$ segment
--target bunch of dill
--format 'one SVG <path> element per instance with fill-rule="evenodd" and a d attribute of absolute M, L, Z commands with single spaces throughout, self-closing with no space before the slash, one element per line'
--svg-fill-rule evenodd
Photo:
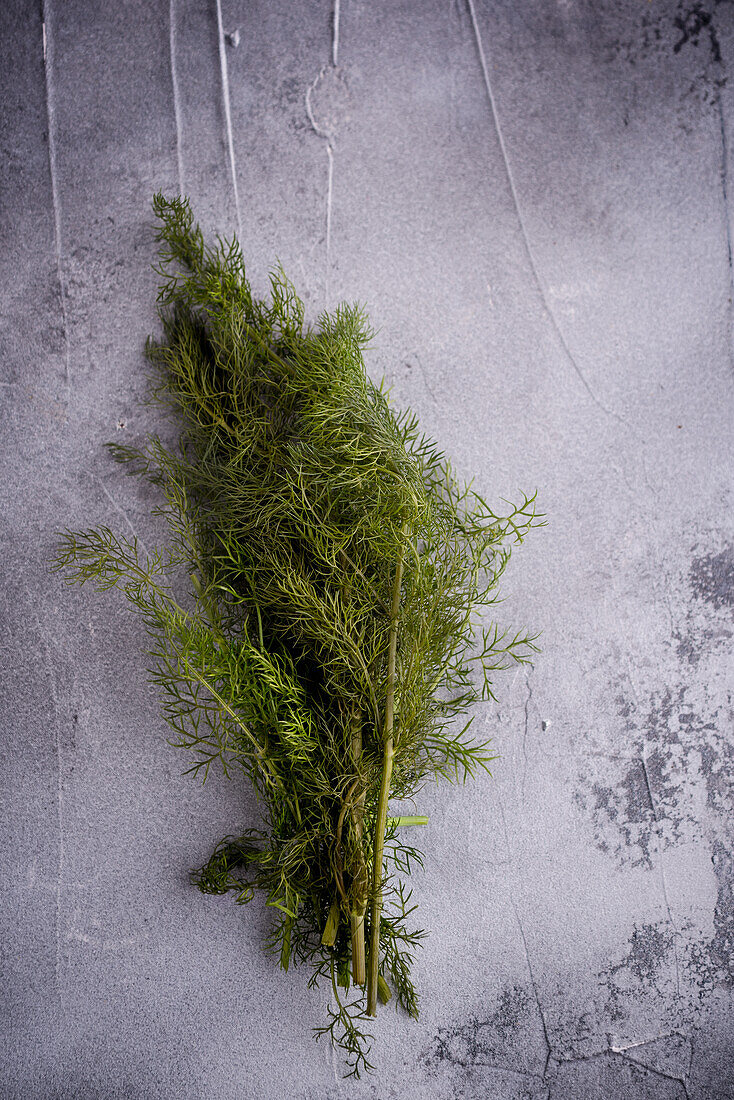
<path fill-rule="evenodd" d="M 110 444 L 115 457 L 159 486 L 170 531 L 168 546 L 151 554 L 106 528 L 65 533 L 55 561 L 70 581 L 122 588 L 152 637 L 150 678 L 160 691 L 164 716 L 204 779 L 215 762 L 228 774 L 245 772 L 261 796 L 262 827 L 222 839 L 193 880 L 204 893 L 234 892 L 239 904 L 263 890 L 275 917 L 270 943 L 285 970 L 293 960 L 311 965 L 311 986 L 326 978 L 334 994 L 327 1025 L 316 1030 L 343 1048 L 352 1074 L 370 1068 L 367 1020 L 390 995 L 416 1017 L 417 997 L 410 976 L 412 953 L 424 932 L 409 929 L 410 893 L 401 878 L 422 855 L 403 837 L 426 818 L 388 816 L 389 798 L 410 798 L 427 779 L 467 779 L 493 760 L 487 742 L 477 743 L 455 721 L 480 698 L 491 697 L 494 673 L 530 657 L 533 638 L 477 626 L 477 612 L 494 602 L 510 548 L 538 521 L 532 497 L 499 517 L 471 487 L 458 484 L 445 457 L 421 434 L 414 416 L 396 413 L 365 373 L 362 352 L 372 334 L 360 307 L 342 305 L 307 328 L 302 303 L 280 269 L 271 275 L 270 303 L 253 298 L 237 241 L 206 247 L 187 200 L 157 195 L 153 201 L 159 223 L 162 339 L 148 342 L 147 354 L 155 369 L 155 394 L 179 416 L 180 440 L 171 448 L 153 436 L 139 449 Z M 192 588 L 181 601 L 175 597 L 173 580 L 184 573 Z"/>

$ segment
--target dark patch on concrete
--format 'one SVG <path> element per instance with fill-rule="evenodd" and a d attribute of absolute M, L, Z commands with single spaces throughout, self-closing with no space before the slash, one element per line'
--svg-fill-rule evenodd
<path fill-rule="evenodd" d="M 615 699 L 617 713 L 623 721 L 624 727 L 627 731 L 632 731 L 636 729 L 635 717 L 636 711 L 636 707 L 633 701 L 620 690 Z"/>
<path fill-rule="evenodd" d="M 607 993 L 606 1013 L 611 1021 L 617 1022 L 626 1018 L 628 1005 L 642 994 L 652 991 L 663 992 L 660 988 L 662 975 L 670 953 L 674 945 L 674 931 L 665 923 L 647 923 L 634 927 L 627 952 L 620 962 L 605 969 L 598 976 Z"/>
<path fill-rule="evenodd" d="M 725 630 L 701 630 L 689 629 L 686 633 L 676 630 L 673 635 L 676 646 L 676 652 L 678 657 L 694 668 L 706 654 L 712 650 L 716 645 L 729 640 L 732 632 Z"/>
<path fill-rule="evenodd" d="M 719 840 L 713 846 L 712 861 L 717 881 L 717 900 L 714 912 L 714 935 L 710 944 L 709 961 L 716 984 L 734 989 L 734 868 L 731 845 L 725 847 Z"/>
<path fill-rule="evenodd" d="M 734 989 L 734 861 L 731 841 L 726 844 L 717 839 L 713 844 L 711 859 L 717 883 L 717 897 L 713 917 L 714 932 L 709 940 L 693 945 L 687 967 L 694 978 L 700 995 L 717 987 Z"/>
<path fill-rule="evenodd" d="M 484 1020 L 471 1015 L 466 1022 L 447 1028 L 440 1029 L 433 1043 L 422 1059 L 426 1065 L 433 1066 L 448 1062 L 453 1065 L 465 1067 L 482 1064 L 493 1064 L 507 1055 L 508 1044 L 520 1025 L 528 1018 L 533 1000 L 527 990 L 517 985 L 501 993 L 494 1012 Z"/>
<path fill-rule="evenodd" d="M 734 759 L 734 746 L 732 742 L 732 725 L 734 718 L 731 702 L 717 706 L 706 696 L 698 702 L 696 710 L 688 700 L 689 690 L 685 685 L 674 692 L 667 688 L 658 707 L 651 706 L 643 732 L 648 748 L 648 771 L 653 785 L 658 813 L 662 813 L 673 826 L 672 831 L 665 834 L 668 840 L 677 839 L 689 827 L 687 832 L 699 825 L 699 813 L 690 805 L 693 788 L 701 782 L 705 787 L 707 804 L 711 809 L 728 816 L 731 811 L 731 785 L 728 779 Z"/>
<path fill-rule="evenodd" d="M 597 847 L 612 856 L 619 867 L 645 867 L 661 875 L 666 866 L 666 852 L 683 843 L 693 843 L 710 852 L 716 883 L 716 900 L 709 915 L 676 912 L 676 893 L 670 894 L 674 912 L 657 922 L 634 926 L 623 957 L 598 974 L 605 995 L 604 1014 L 620 1033 L 635 1039 L 641 1018 L 660 1020 L 660 1031 L 683 1033 L 685 1019 L 698 1014 L 706 1000 L 734 989 L 734 881 L 732 821 L 734 770 L 734 709 L 731 692 L 726 692 L 726 669 L 717 650 L 731 638 L 730 615 L 734 600 L 734 553 L 731 542 L 719 539 L 717 544 L 693 548 L 687 569 L 668 585 L 674 621 L 671 626 L 671 666 L 667 669 L 665 686 L 643 693 L 625 677 L 617 683 L 615 701 L 624 750 L 608 755 L 599 750 L 588 757 L 574 798 L 589 814 Z M 665 1047 L 668 1065 L 652 1063 L 650 1050 L 633 1046 L 623 1052 L 626 1060 L 661 1071 L 663 1080 L 685 1082 L 691 1069 L 681 1069 L 687 1047 L 672 1039 Z M 692 668 L 707 660 L 708 676 L 692 675 Z M 668 908 L 665 880 L 661 878 L 662 901 Z"/>
<path fill-rule="evenodd" d="M 697 3 L 689 7 L 682 6 L 679 11 L 673 19 L 673 25 L 678 32 L 680 36 L 673 46 L 673 52 L 677 54 L 685 46 L 691 44 L 697 48 L 703 37 L 704 42 L 708 47 L 711 60 L 718 65 L 722 63 L 722 55 L 714 21 L 713 12 L 701 4 Z"/>
<path fill-rule="evenodd" d="M 708 603 L 718 610 L 722 608 L 734 609 L 734 546 L 729 545 L 717 554 L 704 555 L 694 558 L 689 575 L 691 586 L 695 597 Z"/>
<path fill-rule="evenodd" d="M 711 655 L 719 648 L 729 642 L 732 637 L 732 631 L 720 623 L 709 625 L 708 621 L 702 623 L 697 621 L 692 608 L 689 609 L 683 628 L 678 628 L 672 633 L 678 658 L 692 668 L 696 667 L 702 660 Z"/>
<path fill-rule="evenodd" d="M 724 65 L 717 26 L 717 8 L 730 0 L 714 0 L 708 3 L 691 3 L 680 0 L 673 12 L 656 10 L 643 11 L 639 24 L 631 36 L 614 41 L 611 46 L 614 53 L 632 65 L 647 59 L 671 52 L 675 55 L 695 49 L 703 62 L 718 66 Z"/>
<path fill-rule="evenodd" d="M 582 779 L 575 796 L 576 803 L 591 812 L 596 843 L 600 850 L 613 853 L 620 865 L 652 867 L 656 842 L 664 847 L 676 841 L 695 824 L 695 814 L 689 812 L 681 795 L 681 777 L 686 771 L 686 757 L 691 747 L 682 743 L 678 730 L 684 693 L 675 694 L 667 688 L 657 697 L 653 696 L 644 715 L 621 691 L 617 696 L 618 713 L 630 738 L 630 757 L 608 758 L 593 762 Z M 603 768 L 605 781 L 596 777 Z"/>
<path fill-rule="evenodd" d="M 641 19 L 633 34 L 625 38 L 616 38 L 609 43 L 607 60 L 613 60 L 619 58 L 633 66 L 637 65 L 638 61 L 642 61 L 663 51 L 665 47 L 663 28 L 663 21 L 658 14 L 647 11 L 643 11 Z"/>
<path fill-rule="evenodd" d="M 634 760 L 626 764 L 622 775 L 613 786 L 595 782 L 591 783 L 587 793 L 579 792 L 575 796 L 577 803 L 590 810 L 593 816 L 595 841 L 600 850 L 613 853 L 620 862 L 635 866 L 643 865 L 652 866 L 651 851 L 651 841 L 655 824 L 655 818 L 641 761 Z"/>
<path fill-rule="evenodd" d="M 633 67 L 646 62 L 663 62 L 666 57 L 673 56 L 687 62 L 690 79 L 680 90 L 679 107 L 689 99 L 718 108 L 722 89 L 728 84 L 718 27 L 721 17 L 717 10 L 732 0 L 709 0 L 705 3 L 691 3 L 687 0 L 679 0 L 677 5 L 667 10 L 658 8 L 643 10 L 638 24 L 633 33 L 610 42 L 608 54 L 611 61 L 617 57 Z M 681 119 L 682 128 L 690 130 L 690 121 Z"/>
<path fill-rule="evenodd" d="M 657 978 L 663 961 L 670 946 L 670 934 L 668 929 L 664 931 L 652 924 L 644 924 L 635 928 L 630 941 L 630 950 L 624 961 L 610 971 L 615 972 L 625 969 L 631 973 L 642 983 L 652 982 Z"/>
<path fill-rule="evenodd" d="M 734 779 L 734 742 L 725 735 L 720 735 L 717 730 L 710 742 L 701 745 L 701 768 L 706 783 L 708 807 L 723 814 L 730 814 L 732 810 L 732 787 Z M 729 718 L 733 717 L 730 713 Z"/>
<path fill-rule="evenodd" d="M 717 882 L 717 897 L 713 915 L 713 935 L 696 940 L 687 935 L 679 936 L 669 922 L 647 923 L 634 927 L 627 952 L 619 962 L 600 972 L 598 977 L 607 994 L 605 1009 L 607 1017 L 613 1022 L 625 1021 L 636 1001 L 653 993 L 670 1006 L 671 1012 L 666 1014 L 671 1021 L 680 1022 L 685 1004 L 690 1007 L 716 989 L 734 990 L 734 862 L 731 845 L 715 839 L 712 844 L 712 863 Z M 671 1000 L 669 985 L 672 979 L 674 959 L 685 979 L 682 990 Z M 690 933 L 690 924 L 684 924 L 681 931 Z"/>
<path fill-rule="evenodd" d="M 687 684 L 650 694 L 646 704 L 634 704 L 620 691 L 617 696 L 618 713 L 629 742 L 629 756 L 595 756 L 587 760 L 574 795 L 575 802 L 590 814 L 596 846 L 603 852 L 612 854 L 619 866 L 652 866 L 657 852 L 683 841 L 702 837 L 707 825 L 701 821 L 701 802 L 724 820 L 731 814 L 734 770 L 734 711 L 731 700 L 716 706 L 707 688 L 694 700 Z"/>
<path fill-rule="evenodd" d="M 658 865 L 657 855 L 683 840 L 707 840 L 717 885 L 712 934 L 692 933 L 693 924 L 680 919 L 677 931 L 669 921 L 635 926 L 624 958 L 598 975 L 607 992 L 606 1012 L 613 1022 L 629 1019 L 639 998 L 658 998 L 664 1015 L 676 1026 L 684 1004 L 692 1008 L 715 989 L 734 989 L 734 870 L 731 820 L 734 768 L 734 711 L 730 694 L 717 707 L 711 697 L 714 687 L 698 689 L 685 685 L 649 695 L 647 705 L 621 700 L 620 717 L 631 737 L 632 760 L 604 759 L 599 767 L 615 769 L 616 781 L 585 782 L 592 797 L 577 795 L 577 801 L 592 811 L 595 839 L 600 850 L 612 853 L 620 866 Z M 669 986 L 675 966 L 677 992 L 672 998 Z"/>

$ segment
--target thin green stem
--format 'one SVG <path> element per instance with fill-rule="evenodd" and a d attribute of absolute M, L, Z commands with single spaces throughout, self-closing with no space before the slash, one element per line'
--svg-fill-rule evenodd
<path fill-rule="evenodd" d="M 363 894 L 366 878 L 362 848 L 363 824 L 365 793 L 363 789 L 352 807 L 352 814 L 356 844 L 360 857 L 358 872 L 359 880 L 355 900 L 355 910 L 351 915 L 352 972 L 354 985 L 364 986 L 366 979 L 366 964 L 364 919 L 365 905 Z M 351 743 L 350 748 L 355 769 L 359 777 L 360 760 L 362 751 L 362 738 L 361 715 L 358 710 L 352 717 Z"/>
<path fill-rule="evenodd" d="M 367 1014 L 375 1016 L 378 990 L 380 916 L 382 901 L 382 873 L 384 844 L 390 784 L 392 776 L 394 749 L 393 731 L 394 727 L 394 709 L 397 638 L 404 553 L 402 546 L 396 564 L 392 600 L 389 642 L 387 688 L 383 737 L 383 768 L 377 810 L 373 851 L 373 868 L 367 1001 Z"/>

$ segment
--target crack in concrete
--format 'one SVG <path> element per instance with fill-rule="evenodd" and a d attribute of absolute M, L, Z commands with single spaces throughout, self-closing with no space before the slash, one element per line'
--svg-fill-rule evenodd
<path fill-rule="evenodd" d="M 622 1058 L 640 1069 L 676 1083 L 682 1087 L 685 1100 L 690 1100 L 687 1083 L 693 1061 L 693 1042 L 689 1038 L 690 1048 L 689 1070 L 682 1079 L 649 1066 L 626 1052 L 672 1036 L 686 1037 L 677 1030 L 620 1046 L 612 1045 L 593 1054 L 570 1057 L 560 1056 L 554 1053 L 544 1012 L 542 1006 L 524 929 L 513 893 L 509 888 L 509 896 L 523 946 L 528 971 L 546 1048 L 546 1059 L 542 1074 L 531 1075 L 539 1078 L 542 1082 L 546 1082 L 552 1060 L 558 1066 L 566 1063 L 595 1060 L 608 1054 Z M 668 898 L 661 858 L 662 885 L 669 922 L 673 931 L 674 954 L 676 971 L 676 987 L 680 996 L 680 982 L 677 946 L 678 930 L 673 920 Z M 643 757 L 642 763 L 644 778 L 655 822 L 659 821 L 653 797 L 646 762 Z M 512 854 L 503 803 L 498 799 L 508 857 L 512 860 Z M 550 1086 L 548 1086 L 548 1095 L 550 1098 Z"/>
<path fill-rule="evenodd" d="M 522 1070 L 497 1062 L 482 1062 L 477 1064 L 481 1065 L 482 1069 L 492 1071 L 503 1073 L 519 1077 L 524 1079 L 533 1080 L 545 1084 L 543 1075 L 526 1070 Z"/>
<path fill-rule="evenodd" d="M 656 827 L 656 843 L 662 892 L 667 914 L 668 921 L 673 934 L 672 938 L 676 983 L 676 993 L 680 998 L 680 970 L 678 954 L 678 929 L 672 915 L 667 888 L 664 865 L 663 844 L 661 824 L 653 796 L 645 755 L 643 750 L 640 759 L 646 790 Z"/>
<path fill-rule="evenodd" d="M 502 131 L 490 78 L 488 65 L 478 24 L 473 0 L 467 0 L 467 4 L 485 86 L 490 106 L 494 128 L 496 133 L 529 266 L 544 310 L 564 354 L 593 403 L 604 413 L 627 427 L 626 421 L 617 413 L 605 405 L 595 394 L 573 355 L 553 311 L 550 306 L 540 277 L 525 225 Z"/>
<path fill-rule="evenodd" d="M 404 365 L 411 370 L 414 362 L 416 364 L 420 372 L 426 389 L 434 403 L 437 404 L 437 399 L 434 391 L 430 383 L 427 373 L 420 357 L 417 353 L 412 353 L 404 359 Z"/>
<path fill-rule="evenodd" d="M 546 1048 L 546 1057 L 541 1079 L 545 1082 L 552 1054 L 552 1048 L 546 1021 L 542 1007 L 528 948 L 526 937 L 512 890 L 508 885 L 508 893 L 518 927 L 524 950 L 527 967 L 539 1017 Z M 501 801 L 498 797 L 498 803 L 502 820 L 506 846 L 510 859 L 512 858 L 512 854 L 504 809 Z"/>
<path fill-rule="evenodd" d="M 50 0 L 42 0 L 41 5 L 42 35 L 42 44 L 45 80 L 46 108 L 48 131 L 48 153 L 54 220 L 55 254 L 65 348 L 65 382 L 68 388 L 71 382 L 69 329 L 66 304 L 67 290 L 63 273 L 61 221 L 61 212 L 57 176 L 55 92 L 53 80 L 54 38 L 51 32 L 51 13 Z"/>
<path fill-rule="evenodd" d="M 655 822 L 658 823 L 658 817 L 652 793 L 646 761 L 643 753 L 641 760 L 641 765 L 646 788 L 646 791 L 650 806 Z"/>
<path fill-rule="evenodd" d="M 664 1079 L 680 1084 L 683 1089 L 685 1100 L 690 1100 L 686 1078 L 679 1078 L 641 1062 L 626 1053 L 620 1053 L 619 1056 L 631 1064 L 639 1067 L 647 1072 Z"/>
<path fill-rule="evenodd" d="M 510 898 L 520 934 L 524 949 L 527 966 L 540 1020 L 546 1048 L 546 1058 L 541 1079 L 545 1082 L 552 1053 L 552 1048 L 545 1018 L 540 999 L 538 988 L 535 979 L 524 930 L 514 898 L 510 892 Z"/>
<path fill-rule="evenodd" d="M 338 65 L 338 57 L 340 22 L 340 0 L 335 0 L 332 16 L 332 30 L 331 61 L 322 66 L 313 82 L 307 86 L 305 97 L 305 110 L 311 126 L 315 133 L 326 141 L 327 167 L 327 189 L 326 198 L 325 257 L 324 292 L 327 309 L 329 302 L 330 265 L 333 185 L 334 165 L 334 152 L 333 135 L 319 126 L 313 113 L 312 100 L 313 93 L 329 69 L 336 72 Z"/>
<path fill-rule="evenodd" d="M 417 362 L 426 388 L 434 404 L 438 405 L 436 395 L 431 385 L 426 371 L 419 356 L 415 356 Z"/>
<path fill-rule="evenodd" d="M 169 57 L 176 131 L 176 142 L 177 164 L 179 194 L 184 195 L 184 178 L 182 152 L 182 131 L 179 88 L 176 64 L 175 19 L 175 0 L 169 0 Z"/>
<path fill-rule="evenodd" d="M 229 162 L 240 244 L 242 244 L 242 223 L 237 178 L 231 115 L 231 103 L 225 38 L 222 15 L 221 0 L 215 0 L 218 34 L 218 47 L 220 63 L 220 74 Z"/>
<path fill-rule="evenodd" d="M 557 1058 L 558 1065 L 573 1064 L 593 1061 L 608 1056 L 619 1057 L 633 1066 L 663 1079 L 671 1081 L 681 1086 L 686 1100 L 691 1100 L 686 1079 L 677 1077 L 640 1062 L 611 1046 L 591 1054 Z"/>
<path fill-rule="evenodd" d="M 326 141 L 327 166 L 326 221 L 326 244 L 324 290 L 327 308 L 329 297 L 330 253 L 331 243 L 332 200 L 333 188 L 333 169 L 334 165 L 333 146 L 330 135 L 320 127 L 316 121 L 311 103 L 311 97 L 313 92 L 326 73 L 328 66 L 323 65 L 313 82 L 307 88 L 305 98 L 305 107 L 308 119 L 315 133 Z"/>
<path fill-rule="evenodd" d="M 530 675 L 526 673 L 526 684 L 528 691 L 524 709 L 524 730 L 522 742 L 523 764 L 523 769 L 521 783 L 521 789 L 524 797 L 525 792 L 525 786 L 528 760 L 527 755 L 527 743 L 529 719 L 529 707 L 533 693 L 530 681 Z"/>

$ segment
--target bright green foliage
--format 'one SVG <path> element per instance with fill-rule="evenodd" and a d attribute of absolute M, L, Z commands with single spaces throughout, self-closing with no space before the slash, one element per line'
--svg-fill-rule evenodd
<path fill-rule="evenodd" d="M 533 638 L 477 626 L 479 612 L 497 600 L 497 582 L 508 561 L 509 547 L 538 522 L 532 497 L 501 517 L 470 487 L 457 484 L 449 465 L 408 414 L 396 414 L 365 372 L 362 353 L 371 335 L 363 310 L 344 304 L 306 328 L 303 305 L 280 269 L 271 276 L 271 302 L 254 300 L 236 241 L 206 248 L 187 201 L 158 197 L 162 339 L 148 343 L 158 397 L 176 410 L 183 431 L 173 449 L 153 437 L 140 449 L 110 445 L 115 457 L 156 484 L 164 496 L 171 541 L 151 556 L 106 528 L 66 534 L 56 561 L 70 580 L 122 587 L 152 636 L 151 679 L 160 689 L 164 715 L 204 780 L 215 761 L 230 775 L 245 771 L 261 796 L 262 828 L 224 838 L 192 880 L 206 893 L 233 891 L 241 904 L 263 889 L 275 915 L 271 943 L 284 967 L 304 960 L 312 966 L 311 984 L 327 978 L 335 1000 L 325 1032 L 344 1049 L 353 1073 L 369 1067 L 363 947 L 375 920 L 369 908 L 376 898 L 379 990 L 387 998 L 383 977 L 391 978 L 398 1003 L 417 1016 L 417 997 L 409 975 L 412 952 L 424 933 L 407 929 L 411 895 L 400 879 L 422 855 L 405 841 L 403 818 L 387 818 L 384 858 L 373 859 L 381 782 L 389 756 L 389 797 L 410 798 L 428 778 L 467 779 L 494 759 L 487 743 L 474 741 L 456 719 L 493 692 L 494 673 L 531 656 Z M 184 576 L 192 588 L 180 602 L 173 593 Z M 389 673 L 391 639 L 394 651 L 394 678 Z"/>

